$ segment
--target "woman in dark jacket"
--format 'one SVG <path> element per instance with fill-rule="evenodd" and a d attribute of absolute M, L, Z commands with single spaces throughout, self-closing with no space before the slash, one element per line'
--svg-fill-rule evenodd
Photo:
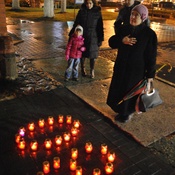
<path fill-rule="evenodd" d="M 141 80 L 144 78 L 147 78 L 148 82 L 152 82 L 155 75 L 156 70 L 155 65 L 156 67 L 157 43 L 157 37 L 154 31 L 145 25 L 144 21 L 148 18 L 148 9 L 143 5 L 141 4 L 134 7 L 131 13 L 130 20 L 130 25 L 126 25 L 121 27 L 117 34 L 113 36 L 109 39 L 109 44 L 111 48 L 118 48 L 118 53 L 114 67 L 113 75 L 107 99 L 107 103 L 114 111 L 118 113 L 115 119 L 124 122 L 130 120 L 133 115 L 135 111 L 135 107 L 137 96 L 125 101 L 120 104 L 118 104 L 123 98 L 127 93 L 130 90 Z"/>
<path fill-rule="evenodd" d="M 86 46 L 86 51 L 84 52 L 83 53 L 81 61 L 81 68 L 82 76 L 86 76 L 85 67 L 85 58 L 89 58 L 90 60 L 90 74 L 91 78 L 94 78 L 94 70 L 95 60 L 98 56 L 99 45 L 100 47 L 104 39 L 103 22 L 102 20 L 101 9 L 99 6 L 96 6 L 95 0 L 85 0 L 77 14 L 73 27 L 68 35 L 71 36 L 77 25 L 81 25 L 83 27 L 84 31 L 83 36 L 85 40 L 84 39 L 85 48 Z"/>

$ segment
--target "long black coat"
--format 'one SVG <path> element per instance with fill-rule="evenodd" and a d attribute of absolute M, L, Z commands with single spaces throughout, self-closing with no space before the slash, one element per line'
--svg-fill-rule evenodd
<path fill-rule="evenodd" d="M 131 113 L 135 111 L 136 97 L 126 101 L 119 105 L 117 105 L 120 100 L 122 100 L 125 94 L 141 80 L 144 78 L 154 78 L 156 70 L 155 65 L 156 67 L 157 44 L 157 37 L 154 31 L 148 27 L 143 23 L 140 26 L 134 27 L 130 25 L 122 26 L 118 32 L 118 34 L 113 36 L 109 39 L 109 46 L 112 48 L 118 48 L 118 54 L 115 62 L 113 75 L 108 95 L 107 100 L 107 104 L 116 112 L 121 113 L 126 115 Z M 122 38 L 129 35 L 137 39 L 137 43 L 132 46 L 124 44 L 122 42 Z"/>
<path fill-rule="evenodd" d="M 70 36 L 72 35 L 77 25 L 81 25 L 83 28 L 83 37 L 85 38 L 84 43 L 86 50 L 87 51 L 83 52 L 83 57 L 89 58 L 93 58 L 94 59 L 98 57 L 98 52 L 100 44 L 104 40 L 103 21 L 102 22 L 101 8 L 98 6 L 93 6 L 93 8 L 91 9 L 87 9 L 85 4 L 82 4 L 81 9 L 79 10 L 75 20 L 74 23 L 73 27 L 70 32 L 69 35 Z"/>

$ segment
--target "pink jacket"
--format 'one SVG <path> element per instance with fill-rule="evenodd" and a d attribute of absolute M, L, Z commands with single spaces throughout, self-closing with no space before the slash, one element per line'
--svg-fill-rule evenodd
<path fill-rule="evenodd" d="M 81 58 L 82 56 L 82 52 L 85 51 L 85 47 L 83 47 L 84 43 L 84 39 L 82 35 L 78 37 L 77 35 L 73 34 L 72 37 L 71 37 L 69 42 L 68 42 L 65 54 L 66 56 L 66 60 L 68 60 L 70 58 L 75 58 L 73 59 Z"/>

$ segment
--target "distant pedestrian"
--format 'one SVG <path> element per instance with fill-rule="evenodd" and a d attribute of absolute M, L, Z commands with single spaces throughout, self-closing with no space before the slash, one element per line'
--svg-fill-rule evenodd
<path fill-rule="evenodd" d="M 114 70 L 108 95 L 107 99 L 107 103 L 114 111 L 118 113 L 115 119 L 122 122 L 126 122 L 131 119 L 135 111 L 135 107 L 137 96 L 135 96 L 121 103 L 119 103 L 128 92 L 139 82 L 145 78 L 147 79 L 148 83 L 152 82 L 155 76 L 156 68 L 157 44 L 157 37 L 155 32 L 151 28 L 147 26 L 144 22 L 148 17 L 148 9 L 144 5 L 140 4 L 132 9 L 130 17 L 130 24 L 121 26 L 117 32 L 117 34 L 112 36 L 109 40 L 109 46 L 114 49 L 118 47 L 118 52 L 114 67 Z"/>
<path fill-rule="evenodd" d="M 81 70 L 82 76 L 86 76 L 87 74 L 85 70 L 85 58 L 89 58 L 90 60 L 90 77 L 93 78 L 94 78 L 95 75 L 94 72 L 95 61 L 98 56 L 99 47 L 102 45 L 102 42 L 104 39 L 103 23 L 101 11 L 101 7 L 96 5 L 96 4 L 95 0 L 85 0 L 77 14 L 73 27 L 69 34 L 69 36 L 71 36 L 75 28 L 78 24 L 82 26 L 84 30 L 83 36 L 85 39 L 85 43 L 86 51 L 84 52 L 83 53 L 81 61 Z"/>
<path fill-rule="evenodd" d="M 69 80 L 72 76 L 73 80 L 78 81 L 78 72 L 80 60 L 82 56 L 82 52 L 84 52 L 86 50 L 84 46 L 84 39 L 82 35 L 83 35 L 83 30 L 82 26 L 78 25 L 78 27 L 77 25 L 74 32 L 71 36 L 66 48 L 65 57 L 68 62 L 68 64 L 67 68 L 65 72 L 65 81 L 69 81 Z"/>
<path fill-rule="evenodd" d="M 140 1 L 134 0 L 125 0 L 124 5 L 124 7 L 120 9 L 119 13 L 115 22 L 114 23 L 114 27 L 115 35 L 119 29 L 122 25 L 126 25 L 130 24 L 130 17 L 131 11 L 136 5 L 140 4 Z M 149 19 L 148 19 L 146 20 L 145 21 L 146 25 L 148 25 L 149 27 L 150 23 Z"/>

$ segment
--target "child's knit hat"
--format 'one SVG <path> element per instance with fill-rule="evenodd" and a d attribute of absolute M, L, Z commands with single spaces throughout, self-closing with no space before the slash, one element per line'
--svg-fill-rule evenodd
<path fill-rule="evenodd" d="M 141 4 L 137 5 L 131 10 L 133 11 L 137 11 L 141 16 L 142 21 L 145 21 L 148 17 L 148 11 L 147 7 Z"/>
<path fill-rule="evenodd" d="M 75 29 L 75 31 L 78 29 L 82 30 L 81 31 L 81 35 L 83 35 L 83 27 L 81 25 L 77 25 Z"/>

